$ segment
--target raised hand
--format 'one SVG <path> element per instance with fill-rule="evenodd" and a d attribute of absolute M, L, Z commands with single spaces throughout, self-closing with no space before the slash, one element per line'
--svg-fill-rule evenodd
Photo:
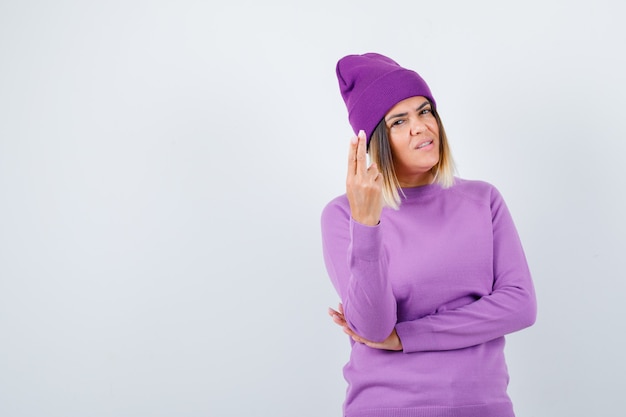
<path fill-rule="evenodd" d="M 348 170 L 346 184 L 347 197 L 349 201 L 351 211 L 351 215 L 354 220 L 364 225 L 373 226 L 379 223 L 383 205 L 382 192 L 382 176 L 374 162 L 367 168 L 366 151 L 366 138 L 365 133 L 361 130 L 358 135 L 351 139 L 349 151 Z"/>

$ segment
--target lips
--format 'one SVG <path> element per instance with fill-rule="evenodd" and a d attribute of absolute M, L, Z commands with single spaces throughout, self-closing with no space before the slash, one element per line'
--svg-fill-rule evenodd
<path fill-rule="evenodd" d="M 428 140 L 419 144 L 416 149 L 421 149 L 432 144 L 433 142 L 432 140 Z"/>

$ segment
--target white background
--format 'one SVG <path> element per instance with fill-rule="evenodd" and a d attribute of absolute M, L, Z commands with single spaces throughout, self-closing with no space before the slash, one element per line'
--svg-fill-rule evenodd
<path fill-rule="evenodd" d="M 232 1 L 0 1 L 0 416 L 301 416 L 340 416 L 345 387 L 341 372 L 348 355 L 348 340 L 325 314 L 338 300 L 323 267 L 318 216 L 328 200 L 343 192 L 347 145 L 351 132 L 335 75 L 335 62 L 345 54 L 378 51 L 419 72 L 432 87 L 462 177 L 490 181 L 501 190 L 518 226 L 538 291 L 539 311 L 536 326 L 508 337 L 507 353 L 511 379 L 510 392 L 518 417 L 593 416 L 616 415 L 624 410 L 624 324 L 625 175 L 622 166 L 626 149 L 626 69 L 624 7 L 620 1 L 437 2 L 433 1 Z"/>

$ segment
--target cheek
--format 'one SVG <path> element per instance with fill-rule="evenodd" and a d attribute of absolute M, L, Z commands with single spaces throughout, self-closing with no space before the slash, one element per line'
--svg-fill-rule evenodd
<path fill-rule="evenodd" d="M 403 150 L 402 141 L 396 138 L 394 140 L 394 138 L 390 136 L 389 139 L 390 148 L 392 156 L 394 160 L 403 155 Z"/>
<path fill-rule="evenodd" d="M 394 129 L 392 133 L 391 130 L 388 134 L 388 138 L 390 146 L 392 150 L 400 150 L 408 145 L 410 141 L 410 134 L 407 133 L 401 128 L 397 129 Z"/>
<path fill-rule="evenodd" d="M 432 120 L 429 124 L 429 128 L 432 133 L 434 133 L 439 139 L 439 128 L 437 123 L 436 120 Z"/>

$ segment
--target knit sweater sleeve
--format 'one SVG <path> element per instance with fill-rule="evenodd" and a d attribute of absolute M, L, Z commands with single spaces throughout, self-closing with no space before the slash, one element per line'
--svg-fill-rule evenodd
<path fill-rule="evenodd" d="M 449 350 L 463 348 L 480 344 L 533 325 L 536 318 L 536 298 L 531 276 L 518 234 L 506 204 L 497 190 L 492 187 L 490 200 L 492 217 L 493 249 L 493 285 L 491 293 L 461 307 L 448 309 L 440 309 L 436 313 L 411 321 L 401 322 L 396 325 L 396 330 L 401 340 L 405 353 L 422 351 Z"/>
<path fill-rule="evenodd" d="M 323 252 L 325 262 L 330 278 L 342 301 L 345 317 L 349 327 L 362 337 L 372 341 L 382 341 L 390 335 L 397 321 L 397 305 L 387 275 L 387 261 L 382 243 L 382 225 L 370 227 L 359 223 L 351 218 L 346 198 L 338 198 L 327 205 L 323 211 L 321 220 Z"/>

